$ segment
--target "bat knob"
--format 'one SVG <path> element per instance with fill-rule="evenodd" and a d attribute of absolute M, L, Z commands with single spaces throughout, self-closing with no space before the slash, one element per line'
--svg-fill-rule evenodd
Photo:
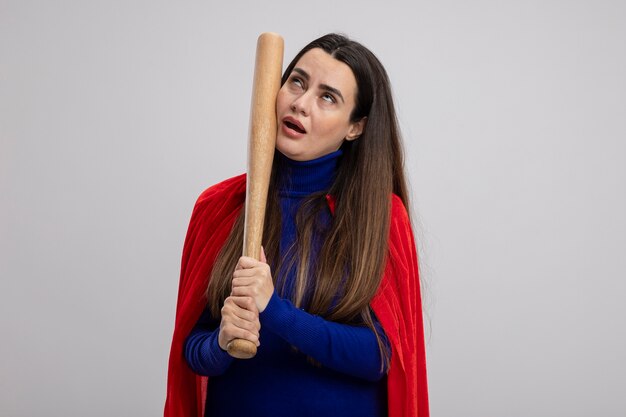
<path fill-rule="evenodd" d="M 257 351 L 256 345 L 248 340 L 240 339 L 233 339 L 227 346 L 227 352 L 233 357 L 239 359 L 249 359 L 255 356 Z"/>

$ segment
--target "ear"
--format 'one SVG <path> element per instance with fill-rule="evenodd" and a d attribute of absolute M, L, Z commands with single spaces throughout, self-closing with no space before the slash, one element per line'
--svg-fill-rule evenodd
<path fill-rule="evenodd" d="M 365 128 L 367 121 L 367 117 L 364 117 L 359 120 L 351 124 L 347 135 L 345 139 L 349 141 L 351 141 L 357 139 L 363 132 Z"/>

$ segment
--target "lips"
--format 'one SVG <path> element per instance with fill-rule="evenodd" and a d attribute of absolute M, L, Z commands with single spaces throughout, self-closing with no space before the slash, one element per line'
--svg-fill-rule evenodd
<path fill-rule="evenodd" d="M 306 131 L 303 126 L 300 122 L 293 118 L 288 116 L 283 119 L 283 124 L 288 128 L 294 131 L 302 134 L 306 133 Z"/>

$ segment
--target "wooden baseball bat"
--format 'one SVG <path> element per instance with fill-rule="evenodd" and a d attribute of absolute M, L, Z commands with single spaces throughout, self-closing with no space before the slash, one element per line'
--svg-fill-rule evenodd
<path fill-rule="evenodd" d="M 243 251 L 243 255 L 260 260 L 261 244 L 270 176 L 275 147 L 277 129 L 276 110 L 276 98 L 280 86 L 284 45 L 283 37 L 275 33 L 263 33 L 259 37 L 257 43 L 249 129 L 248 161 Z M 249 341 L 241 339 L 235 339 L 228 344 L 227 349 L 228 353 L 235 358 L 246 359 L 254 357 L 256 353 L 256 345 Z"/>

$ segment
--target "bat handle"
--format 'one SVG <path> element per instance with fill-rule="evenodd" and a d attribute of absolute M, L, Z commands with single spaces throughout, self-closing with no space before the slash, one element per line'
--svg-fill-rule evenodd
<path fill-rule="evenodd" d="M 255 356 L 257 351 L 257 347 L 254 343 L 244 339 L 235 339 L 228 343 L 227 347 L 227 351 L 232 357 L 240 359 L 249 359 Z"/>

